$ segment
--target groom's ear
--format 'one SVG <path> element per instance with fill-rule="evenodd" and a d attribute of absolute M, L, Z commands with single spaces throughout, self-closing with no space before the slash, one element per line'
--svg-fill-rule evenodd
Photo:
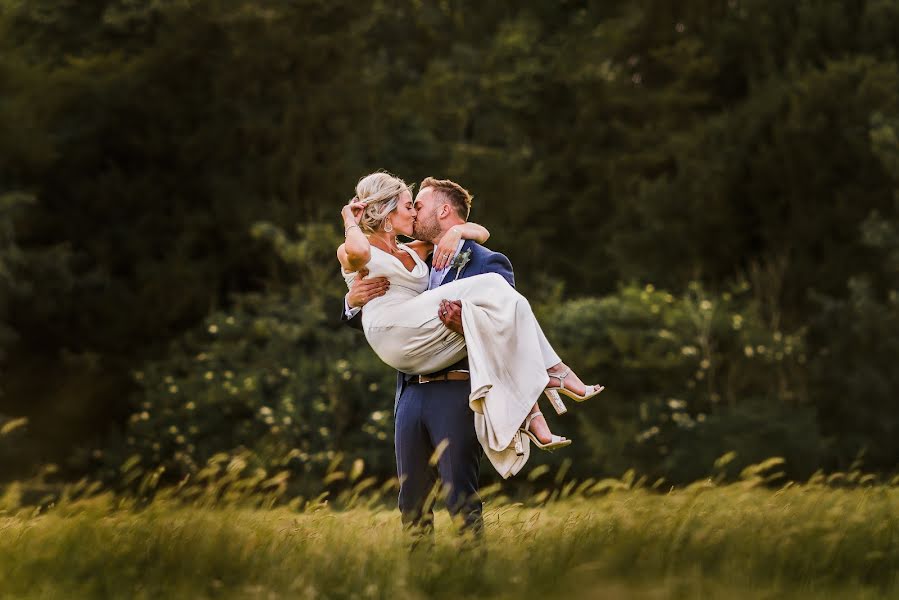
<path fill-rule="evenodd" d="M 443 219 L 448 217 L 454 211 L 451 205 L 447 203 L 440 204 L 439 214 L 439 218 Z"/>

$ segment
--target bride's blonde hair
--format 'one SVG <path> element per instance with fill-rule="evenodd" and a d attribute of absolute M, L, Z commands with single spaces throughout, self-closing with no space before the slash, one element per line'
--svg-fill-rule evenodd
<path fill-rule="evenodd" d="M 366 204 L 359 226 L 364 233 L 372 233 L 380 229 L 388 215 L 398 207 L 400 194 L 408 190 L 411 194 L 411 188 L 402 180 L 384 171 L 370 174 L 361 178 L 356 186 L 356 195 L 353 201 L 360 201 Z"/>

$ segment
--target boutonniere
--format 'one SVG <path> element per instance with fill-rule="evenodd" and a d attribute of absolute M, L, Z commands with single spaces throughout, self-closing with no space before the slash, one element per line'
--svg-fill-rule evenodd
<path fill-rule="evenodd" d="M 458 279 L 461 271 L 470 260 L 471 250 L 470 248 L 458 254 L 454 259 L 450 265 L 450 268 L 456 268 L 456 272 L 455 279 Z"/>

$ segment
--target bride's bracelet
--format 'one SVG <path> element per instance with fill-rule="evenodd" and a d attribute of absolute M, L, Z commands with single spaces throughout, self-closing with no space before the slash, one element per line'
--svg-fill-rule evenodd
<path fill-rule="evenodd" d="M 345 228 L 345 238 L 348 234 L 349 230 L 353 228 L 353 227 L 360 228 L 361 231 L 361 229 L 358 224 L 352 224 Z"/>

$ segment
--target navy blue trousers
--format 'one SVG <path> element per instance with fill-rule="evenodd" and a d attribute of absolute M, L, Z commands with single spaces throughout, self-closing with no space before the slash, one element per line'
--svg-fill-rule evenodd
<path fill-rule="evenodd" d="M 478 492 L 478 482 L 483 451 L 475 433 L 472 412 L 468 404 L 470 385 L 468 381 L 443 381 L 420 384 L 406 384 L 398 399 L 395 418 L 395 444 L 398 476 L 400 481 L 399 504 L 404 526 L 419 535 L 433 533 L 433 508 L 435 483 L 441 482 L 437 489 L 445 493 L 446 506 L 451 515 L 461 519 L 462 529 L 480 539 L 483 529 L 482 502 Z M 432 456 L 443 440 L 449 441 L 434 465 L 430 462 Z"/>

